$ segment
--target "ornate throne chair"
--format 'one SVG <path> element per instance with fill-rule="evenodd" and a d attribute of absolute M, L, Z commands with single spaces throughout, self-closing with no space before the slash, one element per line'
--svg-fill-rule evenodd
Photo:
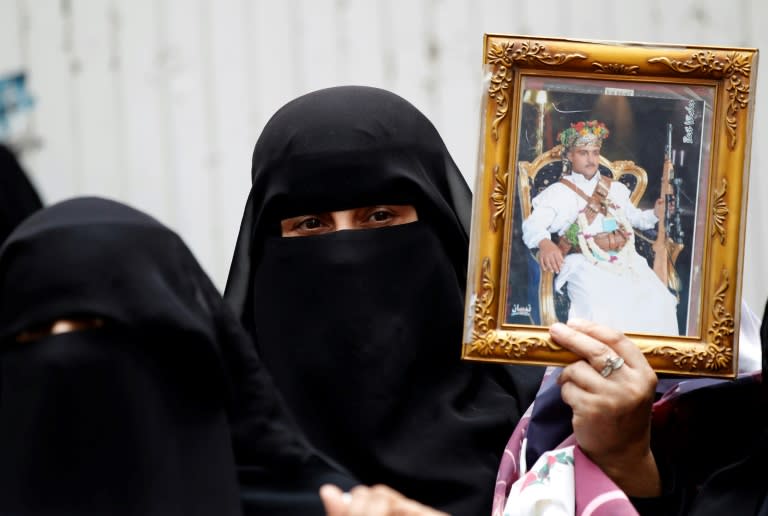
<path fill-rule="evenodd" d="M 538 261 L 538 250 L 528 250 L 528 289 L 532 310 L 531 316 L 534 324 L 550 325 L 558 321 L 566 321 L 568 316 L 569 302 L 565 286 L 563 294 L 554 290 L 554 273 L 541 270 Z M 531 214 L 533 198 L 550 185 L 559 180 L 562 172 L 561 150 L 562 146 L 558 145 L 546 151 L 530 162 L 522 161 L 518 163 L 518 193 L 522 218 L 523 221 Z M 601 155 L 599 163 L 599 173 L 624 183 L 631 192 L 630 201 L 637 206 L 647 187 L 647 172 L 632 161 L 610 161 Z M 652 261 L 651 240 L 641 235 L 636 240 L 636 245 L 640 254 Z"/>

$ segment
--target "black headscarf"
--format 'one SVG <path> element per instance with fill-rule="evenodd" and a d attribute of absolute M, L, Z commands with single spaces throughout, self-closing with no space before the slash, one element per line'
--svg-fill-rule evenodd
<path fill-rule="evenodd" d="M 36 191 L 11 150 L 4 145 L 0 143 L 0 245 L 17 225 L 28 216 L 42 207 L 41 201 Z"/>
<path fill-rule="evenodd" d="M 460 362 L 471 193 L 434 127 L 414 106 L 392 93 L 368 87 L 336 87 L 304 95 L 281 108 L 268 123 L 256 145 L 252 165 L 252 188 L 248 199 L 225 295 L 255 338 L 257 349 L 310 441 L 352 471 L 362 482 L 388 484 L 417 500 L 460 516 L 489 512 L 498 462 L 509 434 L 537 389 L 541 370 Z M 284 217 L 377 204 L 413 204 L 418 212 L 418 222 L 381 229 L 346 231 L 312 237 L 280 238 L 279 221 Z"/>
<path fill-rule="evenodd" d="M 264 497 L 280 498 L 281 493 L 263 491 L 267 483 L 306 497 L 284 513 L 322 513 L 316 492 L 326 471 L 335 480 L 333 468 L 313 453 L 288 416 L 248 337 L 181 239 L 151 217 L 118 203 L 95 198 L 69 200 L 34 214 L 15 230 L 0 253 L 0 514 L 183 514 L 218 515 L 241 514 L 235 463 L 241 468 L 246 513 L 278 514 L 285 496 L 264 510 Z M 17 343 L 14 337 L 22 331 L 41 327 L 59 319 L 95 318 L 106 321 L 103 327 L 48 337 L 29 343 Z"/>

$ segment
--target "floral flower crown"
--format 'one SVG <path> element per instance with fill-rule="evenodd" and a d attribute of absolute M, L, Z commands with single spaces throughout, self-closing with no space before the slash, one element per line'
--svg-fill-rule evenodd
<path fill-rule="evenodd" d="M 601 145 L 602 141 L 606 139 L 610 133 L 605 124 L 596 120 L 590 120 L 588 121 L 580 121 L 576 123 L 572 123 L 570 127 L 564 130 L 558 135 L 558 139 L 563 146 L 565 151 L 576 146 L 595 145 Z"/>

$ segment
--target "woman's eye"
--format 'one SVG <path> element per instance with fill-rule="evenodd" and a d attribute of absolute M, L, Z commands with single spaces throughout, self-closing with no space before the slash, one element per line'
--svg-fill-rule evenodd
<path fill-rule="evenodd" d="M 393 216 L 389 211 L 379 210 L 374 212 L 369 216 L 369 220 L 376 222 L 384 222 L 392 218 Z"/>
<path fill-rule="evenodd" d="M 303 215 L 282 220 L 280 224 L 281 228 L 281 234 L 283 237 L 306 236 L 321 234 L 334 230 L 334 220 L 329 214 L 323 213 L 317 213 Z"/>
<path fill-rule="evenodd" d="M 297 228 L 309 230 L 320 228 L 322 224 L 318 218 L 312 217 L 313 218 L 308 218 L 301 221 L 297 226 Z"/>

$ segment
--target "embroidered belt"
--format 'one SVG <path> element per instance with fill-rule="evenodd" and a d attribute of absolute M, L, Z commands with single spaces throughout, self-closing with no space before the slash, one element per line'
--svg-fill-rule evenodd
<path fill-rule="evenodd" d="M 603 232 L 596 234 L 592 237 L 596 245 L 605 252 L 617 252 L 621 250 L 628 241 L 628 237 L 622 230 L 618 229 L 610 232 Z M 582 252 L 580 246 L 573 246 L 569 240 L 565 236 L 561 236 L 558 240 L 557 245 L 561 252 L 565 255 Z"/>
<path fill-rule="evenodd" d="M 628 241 L 628 236 L 621 230 L 618 229 L 610 232 L 604 232 L 596 234 L 593 238 L 598 247 L 604 251 L 609 252 L 617 252 L 621 250 Z"/>

